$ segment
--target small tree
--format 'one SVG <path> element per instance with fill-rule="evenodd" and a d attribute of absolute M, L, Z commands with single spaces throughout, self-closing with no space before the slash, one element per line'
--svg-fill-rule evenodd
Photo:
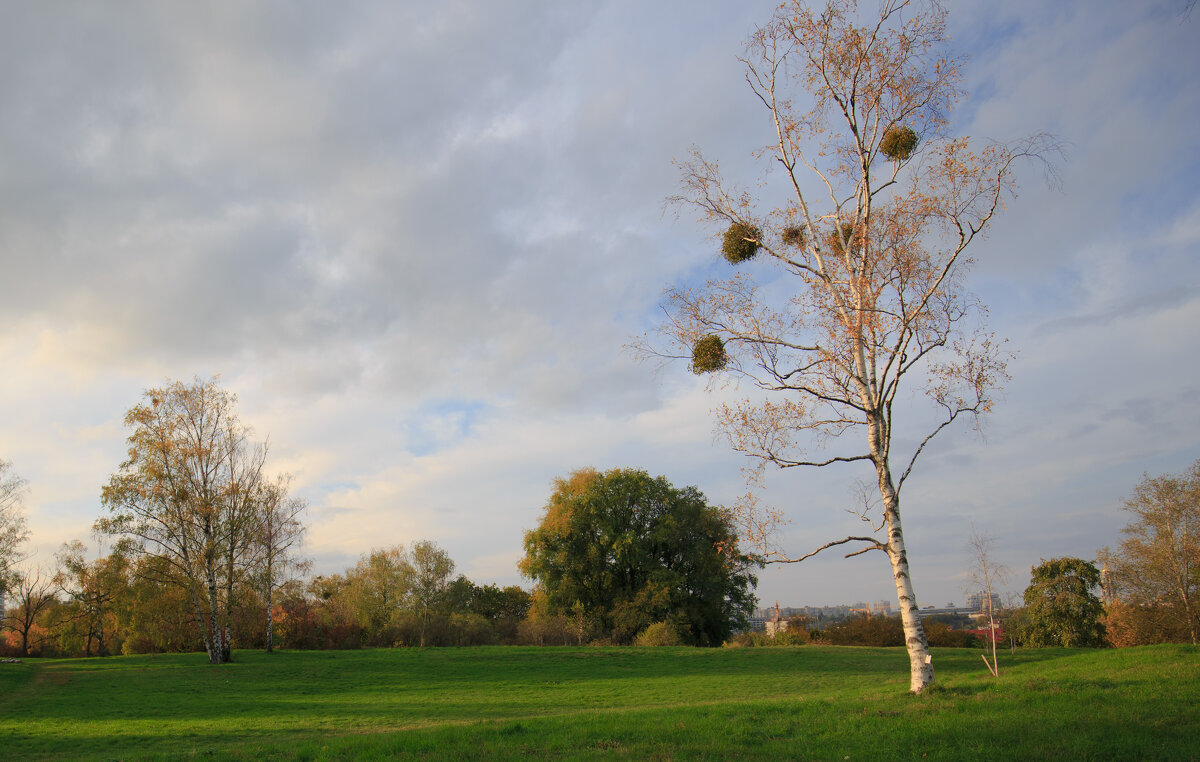
<path fill-rule="evenodd" d="M 40 570 L 23 572 L 13 572 L 10 589 L 13 593 L 13 605 L 3 620 L 4 626 L 18 634 L 21 644 L 21 652 L 23 656 L 30 656 L 32 648 L 40 644 L 43 638 L 39 636 L 38 621 L 39 617 L 56 603 L 55 588 L 51 576 Z"/>
<path fill-rule="evenodd" d="M 997 640 L 997 621 L 994 602 L 998 597 L 994 589 L 1008 580 L 1009 570 L 993 559 L 991 551 L 994 541 L 991 537 L 973 530 L 968 542 L 974 562 L 969 574 L 970 581 L 978 592 L 982 593 L 984 610 L 987 617 L 992 656 L 990 663 L 984 655 L 984 662 L 994 677 L 998 677 Z"/>
<path fill-rule="evenodd" d="M 420 541 L 413 544 L 410 550 L 410 554 L 413 571 L 411 592 L 412 602 L 420 619 L 420 638 L 419 643 L 422 648 L 426 645 L 426 635 L 431 616 L 441 610 L 455 566 L 447 553 L 435 543 L 431 541 Z"/>
<path fill-rule="evenodd" d="M 1103 604 L 1093 591 L 1099 588 L 1101 580 L 1100 573 L 1092 563 L 1076 558 L 1064 557 L 1042 562 L 1031 570 L 1031 583 L 1024 593 L 1027 619 L 1022 637 L 1025 644 L 1030 646 L 1101 647 L 1105 644 L 1105 629 L 1101 620 L 1104 613 Z"/>
<path fill-rule="evenodd" d="M 374 550 L 362 556 L 354 568 L 347 570 L 344 581 L 334 577 L 328 587 L 327 600 L 338 599 L 352 615 L 362 629 L 363 638 L 367 644 L 392 646 L 395 640 L 398 621 L 407 607 L 411 596 L 415 571 L 409 557 L 401 544 L 390 548 Z"/>
<path fill-rule="evenodd" d="M 1116 550 L 1102 549 L 1100 559 L 1106 570 L 1105 593 L 1132 607 L 1128 614 L 1135 617 L 1138 609 L 1153 610 L 1161 622 L 1160 631 L 1180 630 L 1196 645 L 1200 636 L 1200 459 L 1186 472 L 1177 476 L 1144 477 L 1124 504 L 1124 509 L 1132 515 L 1132 520 L 1122 531 L 1124 538 Z"/>
<path fill-rule="evenodd" d="M 83 629 L 86 656 L 91 656 L 92 642 L 96 642 L 98 656 L 107 656 L 109 652 L 108 643 L 110 634 L 106 625 L 111 616 L 110 604 L 128 588 L 128 564 L 120 546 L 108 556 L 87 561 L 87 547 L 77 540 L 64 544 L 56 556 L 58 569 L 54 577 L 55 584 L 77 607 L 77 618 Z"/>
<path fill-rule="evenodd" d="M 303 572 L 309 565 L 296 555 L 306 530 L 302 518 L 307 506 L 304 500 L 288 496 L 289 477 L 284 475 L 271 482 L 262 482 L 257 497 L 257 525 L 254 545 L 256 549 L 255 567 L 265 606 L 266 630 L 265 651 L 271 653 L 274 647 L 274 592 L 289 580 L 291 572 Z"/>
<path fill-rule="evenodd" d="M 945 12 L 935 4 L 919 8 L 907 0 L 883 0 L 878 15 L 861 23 L 855 0 L 832 0 L 815 11 L 800 0 L 790 0 L 750 39 L 744 61 L 748 84 L 765 110 L 773 137 L 759 153 L 778 171 L 765 182 L 787 198 L 769 211 L 723 179 L 717 164 L 697 153 L 683 167 L 684 194 L 675 200 L 696 208 L 721 231 L 724 257 L 749 271 L 708 282 L 702 289 L 669 289 L 662 331 L 673 346 L 666 350 L 644 342 L 647 353 L 690 360 L 695 370 L 713 370 L 754 384 L 765 394 L 719 409 L 718 420 L 736 450 L 756 459 L 760 469 L 862 464 L 870 467 L 882 514 L 867 518 L 876 534 L 851 535 L 799 556 L 782 551 L 773 541 L 783 514 L 770 508 L 761 509 L 751 495 L 737 510 L 741 533 L 771 563 L 795 563 L 831 547 L 863 542 L 850 556 L 876 549 L 886 555 L 900 608 L 910 666 L 910 689 L 917 693 L 934 682 L 932 659 L 920 619 L 901 519 L 901 490 L 928 443 L 949 425 L 990 411 L 994 390 L 1006 377 L 1006 351 L 975 322 L 982 312 L 962 287 L 968 249 L 989 225 L 1013 186 L 1014 166 L 1021 157 L 1042 157 L 1056 148 L 1043 134 L 1014 143 L 974 147 L 966 137 L 947 137 L 948 113 L 959 96 L 959 61 L 945 57 Z M 911 384 L 926 392 L 937 414 L 909 453 L 894 452 L 895 406 Z M 778 299 L 754 275 L 771 266 L 795 286 Z M 817 456 L 809 452 L 810 441 L 831 444 L 856 431 L 859 446 Z"/>

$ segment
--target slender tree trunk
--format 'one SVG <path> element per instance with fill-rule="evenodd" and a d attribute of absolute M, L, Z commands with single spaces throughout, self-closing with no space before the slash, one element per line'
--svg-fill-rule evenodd
<path fill-rule="evenodd" d="M 206 619 L 200 601 L 200 596 L 194 586 L 189 585 L 189 591 L 191 594 L 196 617 L 196 621 L 200 631 L 210 663 L 213 664 L 217 663 L 215 660 L 214 642 L 211 634 L 211 627 L 206 623 Z"/>
<path fill-rule="evenodd" d="M 919 608 L 915 591 L 910 574 L 900 517 L 898 497 L 892 485 L 889 468 L 884 464 L 879 467 L 880 487 L 884 503 L 884 512 L 888 532 L 887 551 L 892 567 L 910 667 L 910 692 L 919 693 L 934 683 L 934 671 L 928 641 L 919 614 Z"/>
<path fill-rule="evenodd" d="M 273 652 L 273 586 L 271 578 L 271 566 L 268 562 L 267 571 L 267 580 L 265 593 L 266 605 L 266 652 L 269 653 Z"/>
<path fill-rule="evenodd" d="M 209 659 L 211 664 L 220 664 L 225 662 L 225 645 L 223 641 L 223 634 L 220 620 L 218 587 L 214 576 L 210 571 L 208 583 L 208 598 L 209 608 L 207 617 L 208 625 L 208 643 Z"/>

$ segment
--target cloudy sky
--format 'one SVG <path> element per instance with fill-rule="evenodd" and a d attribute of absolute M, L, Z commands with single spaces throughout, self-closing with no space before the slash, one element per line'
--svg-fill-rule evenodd
<path fill-rule="evenodd" d="M 673 162 L 696 144 L 735 176 L 753 180 L 760 171 L 750 154 L 771 136 L 735 58 L 749 32 L 768 19 L 777 0 L 697 0 L 171 3 L 0 2 L 0 452 L 26 480 L 33 563 L 50 563 L 61 542 L 90 538 L 101 487 L 125 456 L 123 415 L 151 385 L 219 374 L 259 437 L 270 439 L 272 468 L 294 474 L 295 492 L 310 502 L 308 551 L 319 572 L 339 572 L 370 548 L 433 538 L 478 582 L 517 583 L 523 531 L 536 524 L 554 478 L 580 467 L 637 466 L 730 504 L 743 491 L 742 460 L 714 435 L 710 408 L 737 389 L 711 393 L 681 365 L 640 364 L 624 346 L 656 322 L 664 287 L 724 272 L 710 229 L 662 207 L 679 185 Z M 1019 592 L 1039 558 L 1093 553 L 1119 539 L 1122 500 L 1143 473 L 1179 472 L 1200 456 L 1200 51 L 1200 16 L 1184 0 L 963 2 L 948 2 L 955 49 L 970 56 L 954 132 L 1004 140 L 1050 129 L 1069 146 L 1060 188 L 1049 188 L 1035 169 L 975 254 L 969 285 L 991 308 L 989 323 L 1018 353 L 1005 394 L 980 434 L 965 428 L 936 442 L 905 489 L 907 539 L 921 605 L 963 600 L 971 525 L 990 535 Z M 766 497 L 793 518 L 782 544 L 797 553 L 860 530 L 847 508 L 860 472 L 844 470 L 769 475 Z M 883 555 L 841 560 L 838 555 L 762 572 L 763 603 L 820 604 L 894 598 Z"/>

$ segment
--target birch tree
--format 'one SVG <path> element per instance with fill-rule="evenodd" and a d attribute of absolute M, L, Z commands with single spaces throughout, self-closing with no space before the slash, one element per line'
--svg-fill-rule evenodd
<path fill-rule="evenodd" d="M 974 559 L 973 565 L 969 573 L 969 579 L 975 588 L 975 592 L 981 593 L 983 604 L 987 617 L 992 656 L 991 661 L 984 654 L 983 658 L 994 678 L 998 676 L 997 641 L 996 632 L 997 627 L 994 602 L 998 597 L 993 589 L 1006 581 L 1009 573 L 1007 568 L 995 561 L 992 554 L 993 538 L 974 529 L 968 539 L 968 544 Z"/>
<path fill-rule="evenodd" d="M 307 505 L 303 499 L 288 496 L 290 477 L 284 475 L 273 481 L 263 481 L 257 496 L 256 559 L 257 580 L 265 601 L 266 650 L 269 654 L 274 649 L 274 592 L 289 579 L 289 573 L 305 570 L 309 565 L 297 556 L 305 530 L 302 517 Z"/>
<path fill-rule="evenodd" d="M 697 151 L 681 166 L 684 192 L 672 201 L 697 210 L 722 233 L 722 253 L 731 264 L 753 263 L 742 271 L 695 288 L 670 288 L 665 297 L 664 341 L 650 337 L 641 345 L 647 353 L 688 360 L 696 373 L 716 373 L 746 382 L 764 392 L 717 410 L 718 422 L 735 450 L 755 459 L 754 479 L 769 465 L 786 469 L 846 464 L 870 468 L 877 509 L 862 514 L 873 530 L 834 540 L 804 555 L 784 551 L 775 540 L 784 512 L 758 504 L 752 493 L 739 508 L 740 536 L 756 545 L 767 563 L 795 563 L 831 547 L 852 545 L 849 557 L 877 549 L 888 557 L 904 627 L 913 692 L 920 692 L 935 680 L 930 653 L 921 623 L 901 520 L 901 494 L 918 458 L 934 437 L 951 425 L 989 411 L 997 385 L 1006 379 L 1006 350 L 981 327 L 982 309 L 962 287 L 968 249 L 984 233 L 1013 187 L 1013 168 L 1023 156 L 1044 160 L 1056 150 L 1052 139 L 1041 134 L 1011 144 L 985 143 L 947 134 L 949 111 L 960 96 L 960 62 L 945 56 L 945 11 L 908 0 L 886 0 L 870 19 L 860 14 L 855 0 L 832 0 L 817 10 L 792 0 L 750 38 L 743 59 L 747 83 L 763 109 L 772 138 L 756 155 L 770 164 L 761 201 L 725 181 L 717 163 Z M 936 413 L 910 453 L 894 451 L 897 401 L 908 387 L 926 392 Z"/>
<path fill-rule="evenodd" d="M 212 380 L 195 379 L 190 385 L 179 382 L 144 392 L 144 402 L 128 410 L 124 422 L 130 430 L 128 458 L 103 489 L 102 502 L 109 514 L 96 522 L 99 531 L 131 539 L 135 551 L 161 559 L 171 572 L 170 581 L 186 590 L 198 622 L 210 663 L 217 664 L 232 660 L 232 616 L 237 586 L 244 581 L 255 540 L 257 502 L 267 447 L 250 443 L 250 430 L 238 420 L 235 397 Z"/>

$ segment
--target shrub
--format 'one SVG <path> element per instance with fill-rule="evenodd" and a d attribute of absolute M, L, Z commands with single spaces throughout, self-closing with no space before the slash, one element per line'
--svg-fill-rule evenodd
<path fill-rule="evenodd" d="M 885 616 L 858 616 L 841 621 L 826 628 L 820 635 L 821 642 L 833 645 L 888 647 L 905 645 L 902 622 L 899 617 Z"/>
<path fill-rule="evenodd" d="M 650 624 L 635 638 L 635 645 L 642 646 L 672 646 L 681 645 L 681 640 L 673 625 L 669 622 L 661 621 Z"/>
<path fill-rule="evenodd" d="M 1170 642 L 1183 643 L 1191 642 L 1185 616 L 1181 616 L 1172 606 L 1164 604 L 1135 606 L 1118 600 L 1108 605 L 1104 620 L 1108 643 L 1117 648 Z"/>
<path fill-rule="evenodd" d="M 945 622 L 934 620 L 925 620 L 924 626 L 929 646 L 966 648 L 979 646 L 980 641 L 973 633 L 962 630 L 953 629 Z"/>

